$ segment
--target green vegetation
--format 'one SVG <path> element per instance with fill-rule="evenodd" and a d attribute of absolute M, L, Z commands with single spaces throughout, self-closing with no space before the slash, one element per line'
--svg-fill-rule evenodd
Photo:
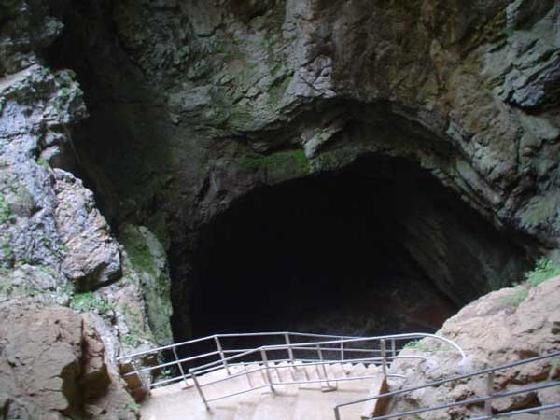
<path fill-rule="evenodd" d="M 527 298 L 529 293 L 528 289 L 524 287 L 520 287 L 513 295 L 506 298 L 504 303 L 517 307 L 518 306 Z"/>
<path fill-rule="evenodd" d="M 560 266 L 549 259 L 543 257 L 537 261 L 533 270 L 530 271 L 525 274 L 525 283 L 518 286 L 518 288 L 513 295 L 504 298 L 504 303 L 510 305 L 517 307 L 528 297 L 530 289 L 537 286 L 550 279 L 560 274 Z"/>
<path fill-rule="evenodd" d="M 1 192 L 0 195 L 0 224 L 2 224 L 8 221 L 12 216 L 9 205 L 6 200 L 3 194 Z"/>
<path fill-rule="evenodd" d="M 38 165 L 46 169 L 49 169 L 50 167 L 50 166 L 47 160 L 43 159 L 38 159 L 37 162 Z"/>
<path fill-rule="evenodd" d="M 414 340 L 416 341 L 411 341 L 405 344 L 403 348 L 406 349 L 415 349 L 422 350 L 425 346 L 426 345 L 419 340 Z"/>
<path fill-rule="evenodd" d="M 287 150 L 278 152 L 268 155 L 253 155 L 246 157 L 239 162 L 242 168 L 249 170 L 271 170 L 275 171 L 282 170 L 288 170 L 292 169 L 301 174 L 308 174 L 310 170 L 309 162 L 305 156 L 303 150 L 298 149 L 296 150 Z"/>
<path fill-rule="evenodd" d="M 91 292 L 86 292 L 84 293 L 80 293 L 75 295 L 70 303 L 70 307 L 75 310 L 79 312 L 95 312 L 101 315 L 108 314 L 113 311 L 113 306 L 103 298 L 94 294 Z"/>
<path fill-rule="evenodd" d="M 4 268 L 13 266 L 13 262 L 14 256 L 13 251 L 8 241 L 4 238 L 0 238 L 0 267 L 4 267 Z"/>
<path fill-rule="evenodd" d="M 125 405 L 125 409 L 131 411 L 135 412 L 135 413 L 139 412 L 140 408 L 140 406 L 138 403 L 134 402 L 129 402 Z"/>
<path fill-rule="evenodd" d="M 122 229 L 120 239 L 124 246 L 131 263 L 134 268 L 134 271 L 146 273 L 155 276 L 159 275 L 159 269 L 157 263 L 156 257 L 154 257 L 153 252 L 150 247 L 146 234 L 138 227 L 127 225 Z"/>
<path fill-rule="evenodd" d="M 122 338 L 121 342 L 126 345 L 131 347 L 135 347 L 139 345 L 141 342 L 141 340 L 132 334 L 127 334 Z"/>
<path fill-rule="evenodd" d="M 537 262 L 533 270 L 525 274 L 525 278 L 529 286 L 534 287 L 538 286 L 545 281 L 550 279 L 555 276 L 560 275 L 560 266 L 552 261 L 546 258 L 540 258 Z"/>
<path fill-rule="evenodd" d="M 428 341 L 425 339 L 420 340 L 416 340 L 406 343 L 403 347 L 403 349 L 410 349 L 417 350 L 423 352 L 443 352 L 448 351 L 452 348 L 448 344 L 432 340 Z"/>

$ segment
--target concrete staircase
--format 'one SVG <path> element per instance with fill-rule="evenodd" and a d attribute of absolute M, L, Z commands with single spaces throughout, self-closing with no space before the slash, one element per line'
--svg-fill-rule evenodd
<path fill-rule="evenodd" d="M 273 384 L 274 393 L 262 364 L 238 365 L 230 367 L 231 377 L 222 369 L 199 376 L 198 381 L 204 389 L 205 396 L 211 399 L 238 393 L 262 385 L 264 387 L 211 403 L 213 404 L 207 411 L 190 379 L 188 384 L 180 383 L 153 389 L 150 397 L 141 407 L 142 418 L 148 420 L 177 420 L 181 419 L 198 420 L 206 419 L 227 420 L 321 420 L 333 418 L 333 407 L 340 403 L 367 397 L 374 390 L 381 386 L 383 377 L 380 367 L 371 364 L 367 365 L 360 363 L 331 363 L 320 365 L 312 365 L 299 362 L 295 364 L 270 362 L 268 371 Z M 345 410 L 343 419 L 359 419 L 363 413 L 360 405 Z M 285 384 L 291 382 L 309 382 L 304 384 Z M 365 376 L 373 378 L 351 380 Z M 332 379 L 345 379 L 335 383 Z M 235 377 L 238 372 L 244 375 Z M 219 382 L 208 386 L 215 381 Z"/>

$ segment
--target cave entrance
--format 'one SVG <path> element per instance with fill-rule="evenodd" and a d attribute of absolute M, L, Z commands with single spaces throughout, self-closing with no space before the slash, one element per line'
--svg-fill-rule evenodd
<path fill-rule="evenodd" d="M 202 229 L 193 262 L 194 281 L 190 293 L 190 315 L 193 336 L 201 336 L 222 332 L 238 332 L 283 330 L 364 335 L 412 331 L 434 331 L 463 304 L 486 292 L 499 281 L 509 282 L 518 280 L 525 268 L 525 257 L 522 250 L 462 201 L 457 194 L 442 185 L 433 175 L 411 162 L 395 158 L 370 157 L 361 159 L 340 171 L 311 176 L 253 190 L 231 204 L 229 208 Z"/>

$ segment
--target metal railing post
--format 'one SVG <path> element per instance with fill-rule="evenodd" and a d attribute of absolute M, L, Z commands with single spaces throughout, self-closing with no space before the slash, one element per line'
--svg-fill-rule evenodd
<path fill-rule="evenodd" d="M 393 361 L 394 361 L 397 355 L 396 348 L 396 343 L 395 339 L 391 339 L 391 349 Z"/>
<path fill-rule="evenodd" d="M 293 364 L 294 362 L 294 357 L 293 350 L 291 346 L 291 344 L 288 333 L 286 333 L 284 334 L 287 347 L 288 355 L 291 363 Z"/>
<path fill-rule="evenodd" d="M 486 396 L 490 398 L 493 394 L 494 378 L 494 372 L 492 371 L 487 373 L 486 378 Z M 492 399 L 488 399 L 484 401 L 484 411 L 485 415 L 490 416 L 492 416 Z"/>
<path fill-rule="evenodd" d="M 218 336 L 214 336 L 214 338 L 219 355 L 222 362 L 222 364 L 228 375 L 232 375 L 231 374 L 228 363 L 225 359 L 225 356 Z"/>
<path fill-rule="evenodd" d="M 268 359 L 266 354 L 266 350 L 263 348 L 261 348 L 260 351 L 261 358 L 263 362 L 265 369 L 266 376 L 268 380 L 271 391 L 274 395 L 275 391 L 273 384 L 272 376 L 270 372 L 269 367 Z"/>
<path fill-rule="evenodd" d="M 337 406 L 334 408 L 335 420 L 341 420 L 340 415 L 340 410 L 338 406 Z"/>
<path fill-rule="evenodd" d="M 253 384 L 251 379 L 247 368 L 247 364 L 244 362 L 243 361 L 243 366 L 246 378 L 248 382 L 250 388 L 253 388 Z"/>
<path fill-rule="evenodd" d="M 289 336 L 289 333 L 285 333 L 284 335 L 287 347 L 288 354 L 291 366 L 289 370 L 290 375 L 293 381 L 295 381 L 296 377 L 295 376 L 294 370 L 296 370 L 295 364 L 295 360 L 294 355 Z"/>
<path fill-rule="evenodd" d="M 181 362 L 179 362 L 179 359 L 176 351 L 176 347 L 173 347 L 173 352 L 175 359 L 176 363 L 183 378 L 183 380 L 185 387 L 188 386 L 187 379 Z"/>
<path fill-rule="evenodd" d="M 205 407 L 207 411 L 211 411 L 207 401 L 206 400 L 204 394 L 196 376 L 196 374 L 191 371 L 190 372 L 194 384 L 200 397 L 202 400 Z"/>
<path fill-rule="evenodd" d="M 342 363 L 345 359 L 344 358 L 344 344 L 343 337 L 339 337 L 340 339 L 340 355 L 341 361 Z"/>
<path fill-rule="evenodd" d="M 381 339 L 380 341 L 381 351 L 382 362 L 383 374 L 386 380 L 387 374 L 387 370 L 386 351 L 386 344 L 385 339 Z"/>
<path fill-rule="evenodd" d="M 321 363 L 321 365 L 326 382 L 327 386 L 330 387 L 331 387 L 331 385 L 329 381 L 329 377 L 328 372 L 326 368 L 326 364 L 324 363 L 324 359 L 322 351 L 320 347 L 320 344 L 317 344 L 316 347 L 318 356 Z"/>

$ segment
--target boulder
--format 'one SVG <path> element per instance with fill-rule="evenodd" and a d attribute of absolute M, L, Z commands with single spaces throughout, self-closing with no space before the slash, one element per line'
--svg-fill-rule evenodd
<path fill-rule="evenodd" d="M 136 419 L 134 404 L 123 388 L 120 379 L 105 356 L 104 344 L 90 320 L 67 308 L 20 301 L 0 305 L 0 317 L 4 320 L 0 326 L 0 418 L 30 418 L 53 419 L 84 417 L 94 413 L 96 418 L 113 418 L 116 413 L 120 419 Z"/>
<path fill-rule="evenodd" d="M 399 360 L 393 366 L 394 372 L 405 375 L 407 379 L 403 383 L 393 381 L 391 391 L 398 389 L 432 382 L 472 371 L 506 364 L 536 356 L 548 354 L 560 350 L 560 277 L 556 277 L 535 287 L 525 285 L 501 289 L 491 293 L 466 306 L 444 324 L 438 333 L 454 341 L 467 353 L 467 359 L 463 361 L 456 351 L 438 347 L 430 338 L 402 351 L 400 355 L 426 356 L 426 361 Z M 391 411 L 396 412 L 448 403 L 472 397 L 486 395 L 486 385 L 483 377 L 475 377 L 457 383 L 422 389 L 403 395 L 392 402 Z M 558 360 L 548 359 L 496 372 L 493 391 L 509 391 L 522 386 L 560 378 L 560 367 Z M 560 389 L 556 387 L 492 401 L 492 408 L 495 414 L 560 401 Z M 451 418 L 448 416 L 472 416 L 481 415 L 481 406 L 461 406 L 449 410 L 423 414 L 423 418 L 430 419 Z M 541 419 L 555 418 L 560 415 L 560 410 L 543 412 Z"/>

